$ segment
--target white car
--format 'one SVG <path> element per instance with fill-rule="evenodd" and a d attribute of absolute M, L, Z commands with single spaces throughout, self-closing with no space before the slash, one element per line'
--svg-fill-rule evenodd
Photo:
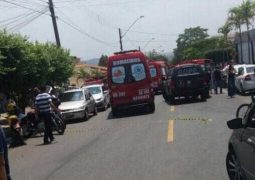
<path fill-rule="evenodd" d="M 236 76 L 235 85 L 238 91 L 242 93 L 246 93 L 244 92 L 255 90 L 255 75 L 254 73 L 255 65 L 248 65 L 244 64 L 242 65 L 235 65 L 234 67 L 236 71 Z"/>
<path fill-rule="evenodd" d="M 110 99 L 109 92 L 106 90 L 104 90 L 104 85 L 102 84 L 97 84 L 93 85 L 85 86 L 82 88 L 88 89 L 94 98 L 95 99 L 97 108 L 98 108 L 102 109 L 107 110 L 107 109 L 110 105 Z"/>
<path fill-rule="evenodd" d="M 97 114 L 97 110 L 95 101 L 93 97 L 89 91 L 85 89 L 79 88 L 81 89 L 76 89 L 65 91 L 60 97 L 61 103 L 59 107 L 59 108 L 62 113 L 64 119 L 66 120 L 77 119 L 81 119 L 88 120 L 89 116 L 89 114 L 93 113 L 95 115 Z"/>

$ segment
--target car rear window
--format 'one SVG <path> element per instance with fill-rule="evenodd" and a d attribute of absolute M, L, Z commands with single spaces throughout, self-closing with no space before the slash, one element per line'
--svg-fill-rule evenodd
<path fill-rule="evenodd" d="M 177 69 L 175 74 L 178 76 L 184 75 L 199 74 L 200 72 L 199 68 L 197 67 L 186 67 L 182 68 L 179 68 Z"/>
<path fill-rule="evenodd" d="M 157 75 L 157 71 L 155 67 L 150 67 L 150 73 L 151 77 L 156 77 Z"/>
<path fill-rule="evenodd" d="M 253 73 L 254 71 L 255 66 L 251 66 L 253 67 L 247 67 L 246 69 L 247 73 Z"/>
<path fill-rule="evenodd" d="M 62 95 L 60 98 L 61 102 L 77 101 L 85 100 L 84 99 L 83 92 L 81 91 L 76 91 L 74 92 L 67 92 L 63 94 Z"/>

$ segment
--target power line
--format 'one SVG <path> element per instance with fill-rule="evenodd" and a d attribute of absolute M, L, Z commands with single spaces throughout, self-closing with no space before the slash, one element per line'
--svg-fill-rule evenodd
<path fill-rule="evenodd" d="M 0 23 L 8 22 L 9 21 L 17 19 L 21 17 L 28 16 L 30 14 L 31 14 L 30 10 L 29 13 L 24 13 L 17 16 L 12 17 L 7 19 L 1 20 Z M 34 12 L 31 13 L 35 13 L 36 12 Z"/>
<path fill-rule="evenodd" d="M 38 14 L 37 12 L 37 14 L 22 22 L 10 28 L 9 29 L 9 30 L 14 31 L 18 30 L 24 27 L 32 22 L 36 19 L 43 15 L 44 14 Z M 48 9 L 43 10 L 46 12 Z"/>
<path fill-rule="evenodd" d="M 21 5 L 11 2 L 10 2 L 6 0 L 0 0 L 2 1 L 16 6 L 26 9 L 36 12 L 50 16 L 50 14 L 46 14 L 46 12 L 43 13 L 43 12 L 33 9 L 32 8 Z"/>
<path fill-rule="evenodd" d="M 91 39 L 92 39 L 97 42 L 105 45 L 113 47 L 117 47 L 118 46 L 113 46 L 111 43 L 104 41 L 101 40 L 96 38 L 97 37 L 95 37 L 84 31 L 77 26 L 72 23 L 70 23 L 59 17 L 58 19 L 67 25 L 71 27 L 79 32 L 84 35 L 90 38 Z"/>

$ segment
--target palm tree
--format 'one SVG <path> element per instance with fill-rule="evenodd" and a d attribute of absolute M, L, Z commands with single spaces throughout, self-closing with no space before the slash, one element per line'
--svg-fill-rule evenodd
<path fill-rule="evenodd" d="M 227 21 L 223 26 L 218 29 L 218 33 L 224 34 L 223 35 L 224 38 L 227 42 L 228 37 L 227 39 L 229 33 L 230 33 L 232 29 L 231 25 L 229 21 Z"/>
<path fill-rule="evenodd" d="M 240 44 L 240 48 L 241 52 L 240 50 L 241 56 L 240 54 L 241 59 L 241 63 L 243 63 L 243 56 L 242 39 L 242 31 L 241 27 L 244 21 L 243 22 L 242 13 L 240 6 L 237 7 L 231 8 L 229 11 L 228 23 L 230 23 L 230 25 L 236 29 L 240 30 L 239 31 Z"/>
<path fill-rule="evenodd" d="M 243 2 L 241 6 L 240 7 L 241 13 L 241 17 L 246 26 L 247 30 L 248 44 L 248 53 L 249 63 L 251 63 L 251 59 L 250 46 L 251 41 L 250 40 L 250 36 L 249 27 L 251 23 L 251 21 L 253 18 L 255 14 L 254 11 L 254 3 L 250 2 L 252 1 L 246 0 L 248 1 Z"/>

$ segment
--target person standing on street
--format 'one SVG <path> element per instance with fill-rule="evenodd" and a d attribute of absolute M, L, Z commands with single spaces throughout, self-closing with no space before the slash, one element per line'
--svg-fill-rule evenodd
<path fill-rule="evenodd" d="M 222 94 L 222 75 L 220 70 L 218 66 L 217 65 L 213 73 L 214 86 L 214 90 L 215 94 L 218 94 L 218 86 L 220 90 L 220 94 Z"/>
<path fill-rule="evenodd" d="M 45 125 L 44 136 L 44 144 L 50 144 L 54 139 L 52 131 L 52 125 L 51 115 L 52 109 L 57 110 L 57 109 L 52 102 L 51 96 L 47 93 L 46 92 L 47 89 L 46 86 L 41 86 L 40 89 L 40 93 L 36 96 L 35 103 L 35 109 L 36 117 L 39 118 L 43 120 Z"/>
<path fill-rule="evenodd" d="M 228 96 L 232 97 L 230 98 L 234 97 L 235 93 L 235 77 L 236 71 L 233 66 L 234 65 L 230 64 L 228 70 Z"/>
<path fill-rule="evenodd" d="M 8 157 L 8 151 L 6 138 L 3 130 L 0 124 L 0 180 L 11 180 L 9 164 Z"/>

